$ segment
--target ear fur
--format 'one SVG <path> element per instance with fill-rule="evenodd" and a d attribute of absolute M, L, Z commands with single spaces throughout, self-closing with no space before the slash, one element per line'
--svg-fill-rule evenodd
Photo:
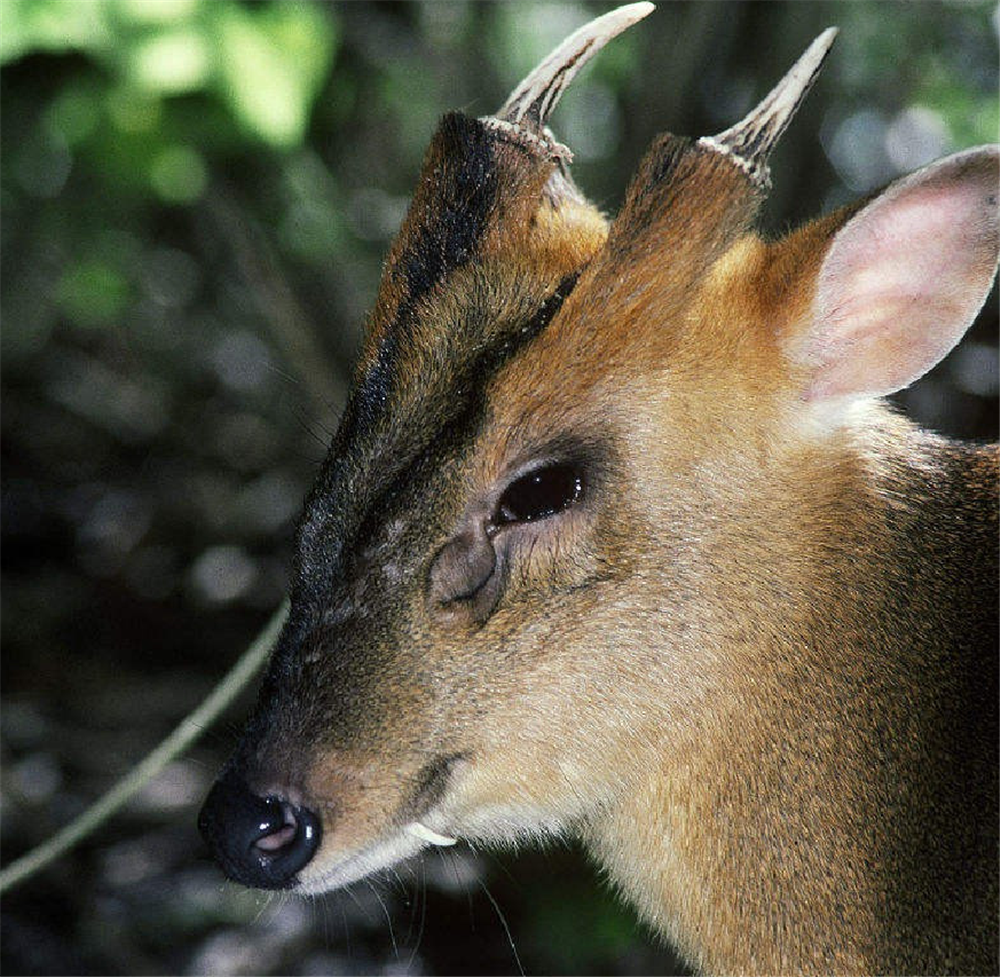
<path fill-rule="evenodd" d="M 885 395 L 909 385 L 937 364 L 960 340 L 989 294 L 998 259 L 998 187 L 1000 180 L 1000 147 L 990 145 L 952 155 L 894 183 L 862 207 L 848 212 L 849 216 L 833 235 L 819 268 L 806 330 L 797 334 L 790 351 L 794 359 L 805 364 L 808 378 L 803 398 L 813 401 Z"/>

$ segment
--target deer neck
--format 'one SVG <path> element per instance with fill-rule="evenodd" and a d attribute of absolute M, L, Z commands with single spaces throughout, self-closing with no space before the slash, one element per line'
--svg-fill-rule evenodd
<path fill-rule="evenodd" d="M 997 875 L 968 867 L 997 865 L 997 625 L 974 617 L 997 593 L 996 449 L 959 448 L 886 416 L 894 438 L 880 439 L 877 430 L 828 459 L 811 492 L 797 490 L 754 519 L 780 528 L 790 517 L 811 547 L 792 556 L 780 549 L 747 555 L 768 571 L 769 580 L 744 601 L 732 594 L 730 619 L 716 622 L 708 655 L 723 666 L 692 721 L 664 721 L 658 757 L 645 757 L 631 768 L 633 780 L 583 830 L 592 854 L 652 927 L 673 941 L 699 970 L 710 972 L 853 972 L 976 969 L 989 961 L 959 959 L 963 927 L 982 926 L 981 946 L 996 945 Z"/>

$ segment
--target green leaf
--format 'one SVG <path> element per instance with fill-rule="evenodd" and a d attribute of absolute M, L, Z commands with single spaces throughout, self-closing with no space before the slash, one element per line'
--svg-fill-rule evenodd
<path fill-rule="evenodd" d="M 168 203 L 179 204 L 191 204 L 201 197 L 207 182 L 207 170 L 201 154 L 189 147 L 177 145 L 164 147 L 153 159 L 150 168 L 150 180 L 153 188 L 161 199 Z"/>
<path fill-rule="evenodd" d="M 204 87 L 210 76 L 213 65 L 212 55 L 208 41 L 203 32 L 193 27 L 152 33 L 133 46 L 126 59 L 127 73 L 131 81 L 139 87 L 152 92 L 168 95 L 198 90 Z"/>
<path fill-rule="evenodd" d="M 134 23 L 144 25 L 166 24 L 190 20 L 197 12 L 203 0 L 117 0 L 116 9 L 121 19 Z"/>
<path fill-rule="evenodd" d="M 105 49 L 112 42 L 112 32 L 109 24 L 107 0 L 89 0 L 85 2 L 67 2 L 63 0 L 4 0 L 0 5 L 0 64 L 4 64 L 36 51 L 63 52 L 75 50 L 94 51 Z"/>
<path fill-rule="evenodd" d="M 333 23 L 321 8 L 313 4 L 288 2 L 260 8 L 247 9 L 236 5 L 217 8 L 221 75 L 220 81 L 221 93 L 228 101 L 241 124 L 263 140 L 279 148 L 288 148 L 300 144 L 304 135 L 312 103 L 331 63 L 336 39 Z"/>

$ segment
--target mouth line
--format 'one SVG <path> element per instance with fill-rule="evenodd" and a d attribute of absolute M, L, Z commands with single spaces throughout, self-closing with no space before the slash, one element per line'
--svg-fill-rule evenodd
<path fill-rule="evenodd" d="M 326 868 L 314 878 L 301 879 L 295 891 L 303 895 L 317 895 L 346 886 L 376 872 L 387 869 L 415 855 L 428 846 L 448 846 L 457 843 L 457 838 L 439 834 L 421 822 L 411 821 L 404 825 L 396 827 L 388 833 L 365 847 L 353 851 Z"/>
<path fill-rule="evenodd" d="M 415 778 L 415 786 L 383 834 L 365 846 L 345 853 L 313 878 L 301 878 L 296 891 L 308 895 L 318 894 L 348 885 L 374 872 L 386 869 L 430 846 L 449 847 L 457 843 L 458 837 L 435 830 L 426 823 L 438 812 L 454 767 L 458 762 L 466 759 L 469 754 L 458 753 L 439 757 L 426 763 Z"/>
<path fill-rule="evenodd" d="M 439 805 L 447 789 L 454 768 L 459 762 L 468 758 L 468 754 L 460 752 L 440 756 L 424 764 L 414 780 L 414 786 L 408 798 L 399 808 L 396 815 L 397 821 L 419 823 L 432 809 Z"/>

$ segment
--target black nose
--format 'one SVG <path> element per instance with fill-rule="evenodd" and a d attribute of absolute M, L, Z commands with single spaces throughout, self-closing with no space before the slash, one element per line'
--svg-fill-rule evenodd
<path fill-rule="evenodd" d="M 321 835 L 321 822 L 313 812 L 275 796 L 262 797 L 252 792 L 242 780 L 228 775 L 215 783 L 206 800 L 198 819 L 199 830 L 225 873 L 231 879 L 247 886 L 268 889 L 289 888 L 297 882 L 297 874 L 313 857 L 319 846 Z"/>

